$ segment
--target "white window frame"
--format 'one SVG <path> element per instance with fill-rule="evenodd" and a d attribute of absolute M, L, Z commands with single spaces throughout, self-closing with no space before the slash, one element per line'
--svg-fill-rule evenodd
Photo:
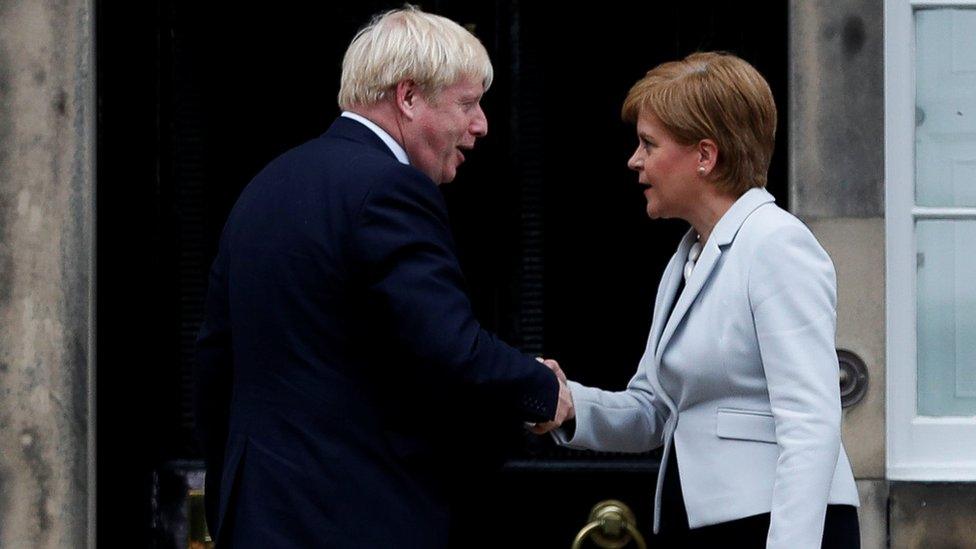
<path fill-rule="evenodd" d="M 920 219 L 976 219 L 976 208 L 940 208 L 916 207 L 915 199 L 915 10 L 944 7 L 976 8 L 976 0 L 885 0 L 885 128 L 886 268 L 887 339 L 886 352 L 887 477 L 894 480 L 935 481 L 976 481 L 976 418 L 943 418 L 921 417 L 917 415 L 916 246 L 915 222 Z"/>

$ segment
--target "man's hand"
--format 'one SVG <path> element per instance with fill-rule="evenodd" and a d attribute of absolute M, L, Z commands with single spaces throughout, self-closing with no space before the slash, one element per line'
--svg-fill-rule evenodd
<path fill-rule="evenodd" d="M 529 430 L 535 434 L 541 435 L 559 427 L 566 421 L 573 419 L 575 416 L 575 410 L 571 392 L 568 386 L 567 379 L 556 360 L 538 358 L 538 360 L 551 369 L 556 376 L 559 383 L 559 395 L 556 414 L 554 419 L 548 422 L 540 423 L 530 427 Z"/>

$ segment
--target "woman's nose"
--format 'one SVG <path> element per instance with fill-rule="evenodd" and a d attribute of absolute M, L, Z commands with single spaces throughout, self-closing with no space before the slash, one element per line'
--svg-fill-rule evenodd
<path fill-rule="evenodd" d="M 639 157 L 640 155 L 640 151 L 638 148 L 632 155 L 627 162 L 627 165 L 631 170 L 638 171 L 642 168 L 642 161 Z"/>

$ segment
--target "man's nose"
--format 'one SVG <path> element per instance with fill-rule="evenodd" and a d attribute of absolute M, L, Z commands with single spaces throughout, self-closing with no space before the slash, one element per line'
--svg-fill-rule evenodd
<path fill-rule="evenodd" d="M 480 105 L 478 105 L 475 115 L 470 127 L 470 132 L 477 137 L 481 138 L 487 135 L 488 127 L 487 118 Z"/>

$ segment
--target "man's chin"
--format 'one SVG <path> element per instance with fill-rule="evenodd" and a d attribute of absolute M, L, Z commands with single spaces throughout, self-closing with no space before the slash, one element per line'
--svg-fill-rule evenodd
<path fill-rule="evenodd" d="M 440 185 L 450 183 L 456 178 L 457 172 L 457 168 L 444 173 L 440 180 L 437 184 Z"/>

